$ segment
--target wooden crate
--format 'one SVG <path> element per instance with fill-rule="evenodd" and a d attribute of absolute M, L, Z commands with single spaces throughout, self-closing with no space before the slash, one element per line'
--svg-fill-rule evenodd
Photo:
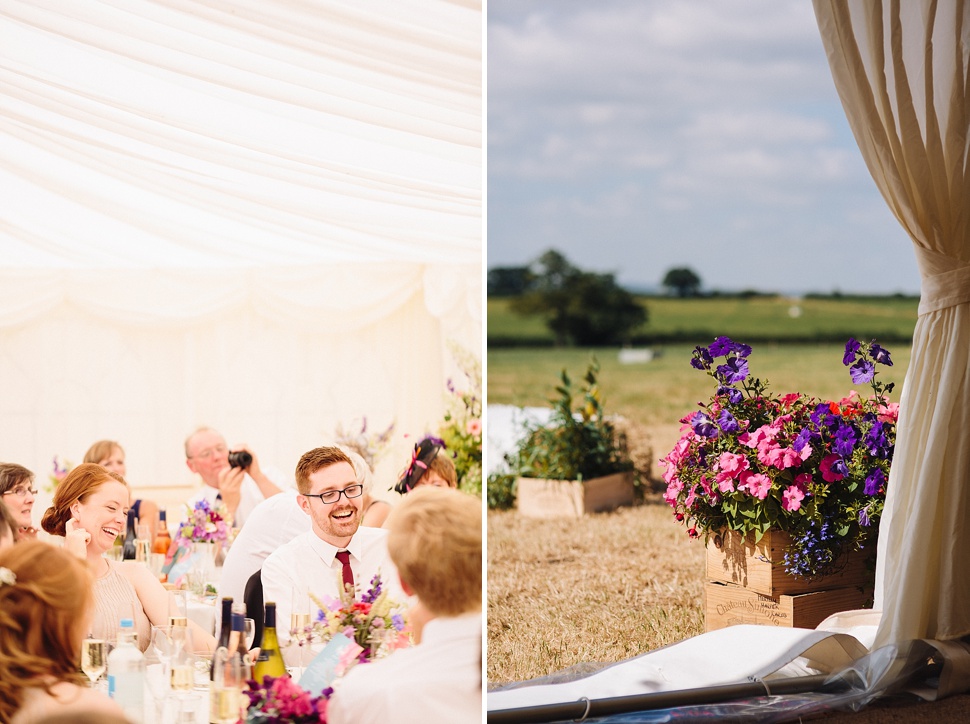
<path fill-rule="evenodd" d="M 579 518 L 587 513 L 608 511 L 622 505 L 632 505 L 634 495 L 633 472 L 624 472 L 580 482 L 527 478 L 517 478 L 517 508 L 521 515 L 537 518 Z"/>
<path fill-rule="evenodd" d="M 870 562 L 868 550 L 853 551 L 847 557 L 844 568 L 837 574 L 816 579 L 797 578 L 787 573 L 783 567 L 784 552 L 790 543 L 790 537 L 785 533 L 771 530 L 755 545 L 753 533 L 744 538 L 734 530 L 723 534 L 713 535 L 709 538 L 707 546 L 707 579 L 735 584 L 767 596 L 789 595 L 854 586 L 871 587 L 874 576 L 874 562 Z"/>
<path fill-rule="evenodd" d="M 705 612 L 706 630 L 711 631 L 738 624 L 754 624 L 813 629 L 827 617 L 837 612 L 862 608 L 871 600 L 871 591 L 855 587 L 850 587 L 792 595 L 767 596 L 750 589 L 728 583 L 710 581 L 705 583 Z"/>

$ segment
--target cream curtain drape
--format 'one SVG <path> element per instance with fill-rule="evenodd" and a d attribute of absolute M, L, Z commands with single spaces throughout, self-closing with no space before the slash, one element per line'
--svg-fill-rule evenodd
<path fill-rule="evenodd" d="M 948 639 L 970 634 L 970 581 L 965 562 L 970 559 L 970 172 L 968 146 L 970 126 L 970 3 L 963 0 L 813 0 L 818 23 L 835 82 L 852 129 L 871 174 L 893 213 L 912 238 L 922 281 L 919 319 L 915 330 L 911 363 L 903 387 L 895 453 L 878 545 L 876 607 L 883 611 L 875 646 L 919 638 Z"/>
<path fill-rule="evenodd" d="M 127 448 L 129 477 L 135 487 L 191 487 L 181 447 L 185 435 L 200 424 L 213 425 L 234 442 L 250 443 L 263 461 L 290 476 L 300 454 L 367 419 L 372 432 L 396 422 L 393 449 L 380 466 L 377 487 L 388 490 L 418 435 L 436 428 L 443 417 L 448 379 L 464 382 L 449 350 L 452 340 L 480 357 L 482 332 L 482 12 L 479 0 L 309 0 L 300 3 L 208 0 L 6 0 L 0 4 L 0 460 L 24 463 L 44 482 L 55 454 L 77 463 L 91 442 L 117 438 Z"/>

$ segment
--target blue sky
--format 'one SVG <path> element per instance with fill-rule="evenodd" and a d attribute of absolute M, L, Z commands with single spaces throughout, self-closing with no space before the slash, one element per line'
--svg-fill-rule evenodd
<path fill-rule="evenodd" d="M 487 57 L 488 188 L 487 267 L 524 265 L 548 248 L 557 248 L 581 268 L 612 273 L 626 286 L 657 286 L 669 268 L 688 265 L 699 274 L 706 289 L 733 290 L 918 293 L 919 281 L 912 244 L 877 191 L 849 129 L 828 66 L 809 0 L 488 0 Z"/>

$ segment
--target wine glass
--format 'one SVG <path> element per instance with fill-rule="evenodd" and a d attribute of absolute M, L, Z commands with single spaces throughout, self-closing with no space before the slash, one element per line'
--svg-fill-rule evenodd
<path fill-rule="evenodd" d="M 81 666 L 83 672 L 89 679 L 91 683 L 91 687 L 94 688 L 98 679 L 103 675 L 106 669 L 106 642 L 102 639 L 87 638 L 83 640 Z"/>
<path fill-rule="evenodd" d="M 244 619 L 244 632 L 247 650 L 253 649 L 252 648 L 255 636 L 255 623 L 254 619 L 248 617 Z"/>

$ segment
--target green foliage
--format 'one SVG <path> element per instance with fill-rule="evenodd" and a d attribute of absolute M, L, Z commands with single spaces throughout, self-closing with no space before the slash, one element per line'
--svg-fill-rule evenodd
<path fill-rule="evenodd" d="M 505 473 L 494 473 L 488 477 L 487 486 L 487 503 L 489 509 L 497 509 L 502 510 L 511 509 L 515 506 L 516 498 L 516 475 Z"/>
<path fill-rule="evenodd" d="M 563 255 L 551 249 L 541 256 L 536 265 L 539 270 L 529 291 L 511 300 L 510 307 L 514 312 L 524 315 L 538 315 L 543 318 L 559 345 L 572 344 L 590 346 L 617 344 L 627 341 L 632 331 L 647 321 L 647 311 L 634 296 L 617 285 L 612 274 L 598 274 L 582 271 L 571 265 Z"/>
<path fill-rule="evenodd" d="M 452 457 L 461 490 L 481 496 L 482 488 L 482 377 L 481 362 L 467 350 L 454 343 L 449 343 L 449 348 L 466 379 L 465 387 L 457 387 L 450 378 L 447 383 L 446 412 L 438 433 Z"/>
<path fill-rule="evenodd" d="M 681 298 L 694 297 L 698 295 L 701 287 L 701 279 L 692 269 L 685 267 L 671 268 L 666 274 L 661 284 L 672 293 Z"/>
<path fill-rule="evenodd" d="M 565 368 L 560 374 L 561 383 L 555 388 L 560 396 L 553 401 L 553 413 L 548 425 L 532 427 L 508 463 L 518 476 L 562 480 L 584 480 L 634 469 L 626 447 L 626 442 L 603 413 L 600 390 L 597 379 L 599 366 L 595 359 L 590 362 L 577 395 Z"/>

